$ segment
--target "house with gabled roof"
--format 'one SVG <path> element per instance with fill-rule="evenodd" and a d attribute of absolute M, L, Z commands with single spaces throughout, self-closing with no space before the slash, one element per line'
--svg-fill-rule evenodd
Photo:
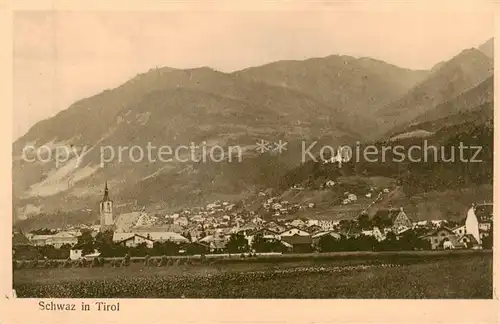
<path fill-rule="evenodd" d="M 457 226 L 453 228 L 452 229 L 452 230 L 458 238 L 466 234 L 465 224 L 462 225 Z"/>
<path fill-rule="evenodd" d="M 294 220 L 289 224 L 293 227 L 305 227 L 306 225 L 306 224 L 303 220 L 299 219 L 296 219 Z"/>
<path fill-rule="evenodd" d="M 450 229 L 446 227 L 442 227 L 432 231 L 427 234 L 420 237 L 422 239 L 429 241 L 432 250 L 443 249 L 448 248 L 446 249 L 463 248 L 464 246 L 458 240 L 454 232 Z M 445 242 L 451 242 L 446 244 Z"/>
<path fill-rule="evenodd" d="M 459 241 L 459 239 L 455 236 L 450 236 L 446 238 L 445 238 L 443 242 L 443 249 L 464 249 L 465 247 L 465 245 Z"/>
<path fill-rule="evenodd" d="M 183 245 L 180 250 L 180 252 L 183 251 L 186 253 L 193 255 L 196 254 L 207 254 L 209 253 L 211 248 L 209 244 L 204 243 L 200 242 L 192 242 Z"/>
<path fill-rule="evenodd" d="M 267 240 L 278 240 L 281 238 L 280 237 L 279 233 L 278 233 L 266 228 L 260 228 L 247 233 L 246 237 L 248 241 L 248 244 L 251 246 L 256 235 L 262 235 L 263 238 Z"/>
<path fill-rule="evenodd" d="M 278 224 L 276 222 L 272 221 L 265 224 L 264 223 L 264 227 L 274 232 L 280 233 L 286 230 L 286 227 Z"/>
<path fill-rule="evenodd" d="M 145 236 L 136 233 L 131 236 L 119 242 L 118 243 L 118 244 L 123 245 L 127 247 L 136 247 L 141 244 L 145 244 L 149 248 L 153 248 L 154 241 L 151 239 Z"/>
<path fill-rule="evenodd" d="M 135 232 L 113 232 L 113 242 L 118 243 L 130 238 L 137 234 L 138 235 L 146 238 L 151 240 L 155 242 L 166 242 L 168 241 L 176 243 L 188 243 L 189 241 L 188 239 L 177 233 L 173 232 L 168 232 L 146 231 L 139 231 Z"/>
<path fill-rule="evenodd" d="M 458 238 L 460 243 L 462 243 L 465 247 L 466 248 L 471 249 L 475 249 L 480 247 L 480 245 L 479 243 L 472 234 L 465 234 Z"/>
<path fill-rule="evenodd" d="M 179 217 L 173 221 L 173 224 L 176 225 L 183 227 L 187 227 L 189 224 L 189 219 L 185 216 L 181 216 Z"/>
<path fill-rule="evenodd" d="M 221 253 L 225 252 L 227 243 L 227 241 L 215 240 L 217 241 L 211 241 L 210 244 L 210 252 L 215 253 Z"/>
<path fill-rule="evenodd" d="M 403 206 L 398 209 L 392 209 L 394 208 L 386 209 L 381 209 L 377 211 L 372 220 L 379 226 L 383 228 L 391 228 L 394 233 L 397 234 L 407 229 L 411 229 L 413 226 L 412 222 L 408 216 L 404 211 Z"/>
<path fill-rule="evenodd" d="M 341 235 L 338 233 L 332 230 L 333 231 L 327 231 L 319 232 L 311 236 L 313 245 L 318 246 L 321 239 L 322 238 L 326 236 L 329 236 L 335 239 L 335 240 L 339 240 L 341 239 Z"/>
<path fill-rule="evenodd" d="M 308 253 L 313 251 L 313 243 L 312 238 L 311 236 L 307 236 L 295 234 L 296 235 L 286 236 L 282 237 L 281 240 L 282 244 L 287 248 L 289 252 L 300 253 Z"/>
<path fill-rule="evenodd" d="M 59 233 L 48 235 L 32 235 L 31 240 L 32 244 L 36 246 L 41 246 L 50 245 L 56 247 L 54 248 L 59 248 L 64 245 L 69 245 L 73 246 L 78 243 L 78 238 L 75 236 L 67 232 L 59 232 Z"/>
<path fill-rule="evenodd" d="M 295 227 L 293 227 L 291 228 L 286 230 L 280 233 L 280 237 L 283 239 L 285 237 L 296 236 L 294 235 L 301 236 L 305 236 L 309 237 L 310 235 L 310 233 L 308 232 Z"/>

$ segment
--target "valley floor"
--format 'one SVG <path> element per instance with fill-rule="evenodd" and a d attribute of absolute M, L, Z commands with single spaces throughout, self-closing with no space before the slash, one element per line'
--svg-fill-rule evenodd
<path fill-rule="evenodd" d="M 479 251 L 472 253 L 400 253 L 365 254 L 357 258 L 331 254 L 332 257 L 317 258 L 311 257 L 274 259 L 270 260 L 241 260 L 237 262 L 218 262 L 162 267 L 147 267 L 140 263 L 133 263 L 128 267 L 30 269 L 15 270 L 13 285 L 18 297 L 77 298 L 408 298 L 451 298 L 492 299 L 492 267 L 493 259 L 491 251 Z"/>

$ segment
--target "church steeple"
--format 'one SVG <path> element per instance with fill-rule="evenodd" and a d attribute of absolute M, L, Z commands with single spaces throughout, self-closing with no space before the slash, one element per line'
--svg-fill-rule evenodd
<path fill-rule="evenodd" d="M 109 195 L 107 181 L 105 183 L 104 195 L 102 201 L 103 202 L 107 201 L 111 201 L 109 197 Z"/>
<path fill-rule="evenodd" d="M 106 180 L 104 194 L 101 202 L 100 203 L 100 215 L 101 231 L 103 232 L 108 229 L 112 228 L 113 224 L 113 201 L 110 199 L 109 194 L 107 182 Z"/>

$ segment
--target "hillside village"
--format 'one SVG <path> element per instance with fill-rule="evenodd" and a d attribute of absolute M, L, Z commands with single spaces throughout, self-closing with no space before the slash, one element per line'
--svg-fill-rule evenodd
<path fill-rule="evenodd" d="M 246 210 L 240 205 L 226 201 L 215 201 L 204 206 L 186 209 L 173 213 L 151 215 L 145 211 L 124 214 L 114 217 L 112 202 L 106 182 L 104 195 L 100 203 L 100 225 L 83 224 L 64 228 L 34 230 L 27 233 L 13 232 L 13 252 L 15 258 L 43 257 L 48 258 L 77 258 L 101 256 L 107 257 L 129 255 L 135 256 L 156 255 L 176 255 L 242 253 L 300 253 L 369 250 L 428 250 L 451 249 L 488 249 L 492 247 L 492 204 L 485 203 L 472 206 L 468 211 L 464 211 L 464 224 L 445 220 L 415 221 L 405 211 L 404 207 L 378 209 L 371 218 L 364 209 L 356 218 L 339 220 L 293 217 L 300 211 L 307 212 L 315 209 L 315 203 L 295 204 L 271 196 L 265 192 L 258 192 L 261 213 Z M 376 192 L 372 188 L 365 194 L 366 198 L 374 196 L 372 204 L 380 200 L 383 195 L 389 192 L 388 187 Z M 349 204 L 357 201 L 357 195 L 345 191 L 341 204 Z M 336 185 L 333 181 L 327 181 L 325 187 Z"/>
<path fill-rule="evenodd" d="M 195 143 L 201 138 L 217 143 L 230 144 L 227 139 L 253 149 L 256 138 L 281 139 L 287 133 L 288 149 L 282 154 L 257 154 L 250 148 L 241 163 L 174 164 L 167 166 L 110 162 L 107 168 L 100 167 L 101 157 L 95 149 L 80 161 L 74 157 L 61 169 L 54 163 L 28 163 L 16 154 L 13 159 L 13 177 L 14 219 L 22 230 L 13 232 L 13 251 L 16 258 L 33 255 L 59 258 L 92 256 L 212 254 L 239 253 L 283 253 L 373 250 L 491 249 L 492 243 L 492 204 L 482 201 L 490 199 L 493 187 L 493 56 L 480 47 L 465 49 L 428 70 L 407 70 L 377 60 L 339 55 L 294 62 L 282 61 L 228 73 L 220 72 L 207 67 L 191 69 L 156 68 L 135 77 L 121 86 L 80 102 L 78 109 L 69 109 L 34 128 L 13 144 L 13 152 L 24 152 L 23 148 L 34 143 L 43 143 L 52 150 L 56 147 L 72 149 L 116 143 L 155 144 L 172 143 L 172 137 Z M 420 158 L 429 156 L 431 164 L 396 160 L 395 152 L 374 162 L 366 158 L 351 162 L 339 154 L 322 161 L 293 159 L 292 148 L 305 140 L 331 144 L 362 143 L 359 149 L 374 146 L 382 149 L 399 144 L 408 150 L 423 139 L 436 148 L 417 154 Z M 458 142 L 482 148 L 480 164 L 444 160 L 443 153 L 452 153 Z M 98 212 L 90 207 L 96 204 L 104 178 L 116 189 L 110 194 L 107 181 Z M 200 117 L 212 121 L 224 116 L 224 127 L 216 124 L 199 125 Z M 165 121 L 182 120 L 168 125 L 165 133 Z M 340 92 L 330 92 L 345 83 Z M 67 120 L 82 121 L 69 125 Z M 93 122 L 97 114 L 102 122 Z M 135 102 L 133 107 L 122 102 Z"/>

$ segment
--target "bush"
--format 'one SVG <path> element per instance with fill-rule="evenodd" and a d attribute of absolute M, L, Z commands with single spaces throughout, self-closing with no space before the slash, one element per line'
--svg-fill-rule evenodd
<path fill-rule="evenodd" d="M 122 265 L 125 266 L 129 266 L 130 264 L 130 255 L 127 253 L 122 261 Z"/>
<path fill-rule="evenodd" d="M 98 258 L 96 257 L 97 258 L 93 258 L 90 264 L 90 267 L 94 268 L 95 267 L 99 267 L 101 266 Z"/>
<path fill-rule="evenodd" d="M 29 268 L 36 268 L 38 265 L 38 260 L 36 259 L 29 262 Z"/>
<path fill-rule="evenodd" d="M 103 257 L 98 257 L 97 259 L 99 263 L 99 266 L 102 267 L 105 265 L 106 261 Z"/>
<path fill-rule="evenodd" d="M 72 266 L 72 260 L 69 258 L 65 260 L 63 264 L 64 269 L 65 268 L 68 268 Z"/>
<path fill-rule="evenodd" d="M 168 264 L 168 259 L 166 255 L 162 255 L 162 256 L 159 263 L 158 262 L 158 266 L 167 266 Z"/>
<path fill-rule="evenodd" d="M 80 260 L 79 266 L 83 268 L 87 266 L 88 262 L 86 259 L 83 258 L 81 259 Z"/>

